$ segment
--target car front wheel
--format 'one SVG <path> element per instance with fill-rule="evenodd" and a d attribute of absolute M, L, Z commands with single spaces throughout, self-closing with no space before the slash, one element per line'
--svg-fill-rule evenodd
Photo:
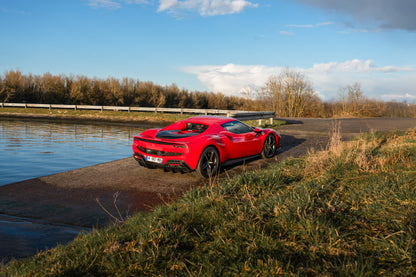
<path fill-rule="evenodd" d="M 202 153 L 200 157 L 196 171 L 200 176 L 207 178 L 209 178 L 213 176 L 218 172 L 220 161 L 220 159 L 218 151 L 215 147 L 211 146 L 210 146 L 206 148 L 205 148 Z"/>
<path fill-rule="evenodd" d="M 262 153 L 261 153 L 263 158 L 272 158 L 275 154 L 277 150 L 277 144 L 275 136 L 272 134 L 270 134 L 266 137 L 263 148 Z"/>

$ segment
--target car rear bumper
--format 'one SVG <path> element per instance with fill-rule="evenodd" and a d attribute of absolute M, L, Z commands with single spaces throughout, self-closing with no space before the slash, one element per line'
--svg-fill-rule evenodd
<path fill-rule="evenodd" d="M 136 161 L 142 166 L 152 168 L 161 168 L 167 171 L 179 172 L 188 173 L 194 171 L 187 163 L 182 160 L 169 159 L 164 162 L 163 164 L 159 164 L 154 162 L 146 161 L 145 157 L 141 154 L 137 152 L 135 152 L 133 156 Z"/>

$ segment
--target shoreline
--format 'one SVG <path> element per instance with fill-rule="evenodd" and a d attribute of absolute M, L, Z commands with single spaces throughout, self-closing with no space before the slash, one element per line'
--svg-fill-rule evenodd
<path fill-rule="evenodd" d="M 168 120 L 149 120 L 143 119 L 123 118 L 116 116 L 84 116 L 68 115 L 46 114 L 23 113 L 0 112 L 0 119 L 6 119 L 11 120 L 15 119 L 47 121 L 60 122 L 75 122 L 85 124 L 104 125 L 108 124 L 113 125 L 138 127 L 136 126 L 139 125 L 145 127 L 163 127 L 173 122 Z"/>

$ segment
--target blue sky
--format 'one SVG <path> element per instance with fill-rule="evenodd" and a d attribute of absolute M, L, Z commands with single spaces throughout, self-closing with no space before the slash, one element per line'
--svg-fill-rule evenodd
<path fill-rule="evenodd" d="M 92 78 L 125 77 L 153 82 L 162 85 L 177 84 L 180 89 L 220 92 L 229 95 L 237 95 L 243 91 L 256 90 L 263 86 L 270 76 L 277 75 L 286 67 L 302 72 L 311 83 L 319 96 L 325 100 L 335 99 L 341 88 L 359 81 L 365 94 L 371 98 L 415 102 L 416 100 L 416 1 L 412 0 L 247 0 L 20 0 L 0 0 L 0 73 L 10 70 L 19 70 L 24 73 L 42 74 L 48 72 L 53 74 L 82 75 Z"/>

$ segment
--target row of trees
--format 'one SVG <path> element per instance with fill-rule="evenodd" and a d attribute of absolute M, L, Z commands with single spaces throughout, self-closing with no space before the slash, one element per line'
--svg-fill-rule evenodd
<path fill-rule="evenodd" d="M 359 83 L 355 83 L 342 88 L 339 90 L 337 98 L 333 101 L 329 102 L 323 102 L 315 93 L 310 82 L 305 77 L 302 73 L 287 69 L 280 74 L 275 76 L 271 76 L 262 89 L 258 91 L 257 99 L 263 102 L 263 106 L 267 109 L 276 111 L 276 116 L 289 117 L 322 117 L 326 118 L 335 117 L 416 117 L 416 104 L 412 104 L 380 101 L 368 98 L 364 94 Z"/>
<path fill-rule="evenodd" d="M 110 77 L 106 79 L 93 78 L 89 78 L 82 76 L 53 75 L 48 73 L 41 75 L 24 75 L 19 71 L 7 71 L 0 79 L 0 102 L 33 103 L 64 104 L 91 105 L 129 106 L 158 107 L 203 108 L 230 109 L 245 109 L 250 107 L 256 101 L 233 96 L 226 96 L 220 93 L 216 94 L 212 93 L 196 91 L 192 93 L 185 89 L 180 89 L 174 84 L 167 86 L 162 86 L 149 82 L 144 82 L 128 78 L 118 79 Z"/>
<path fill-rule="evenodd" d="M 208 109 L 269 110 L 276 111 L 277 117 L 377 117 L 381 116 L 392 117 L 416 117 L 416 105 L 403 103 L 378 101 L 370 99 L 364 95 L 359 82 L 340 89 L 337 99 L 331 102 L 323 102 L 315 93 L 311 84 L 302 73 L 287 68 L 281 74 L 270 77 L 263 87 L 247 94 L 246 97 L 226 96 L 220 93 L 189 91 L 185 89 L 180 89 L 174 84 L 167 86 L 162 86 L 149 82 L 145 82 L 128 78 L 118 79 L 110 77 L 106 79 L 92 78 L 81 76 L 54 75 L 47 73 L 40 75 L 24 75 L 19 71 L 8 70 L 0 79 L 0 102 L 35 103 L 62 104 L 126 106 L 194 108 Z"/>

